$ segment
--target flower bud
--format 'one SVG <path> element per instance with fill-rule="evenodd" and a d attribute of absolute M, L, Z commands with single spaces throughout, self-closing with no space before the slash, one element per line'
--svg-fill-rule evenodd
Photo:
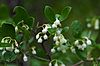
<path fill-rule="evenodd" d="M 3 50 L 3 47 L 0 47 L 0 50 Z"/>
<path fill-rule="evenodd" d="M 47 33 L 48 30 L 46 29 L 48 28 L 44 28 L 42 31 L 42 33 Z"/>
<path fill-rule="evenodd" d="M 58 25 L 54 24 L 53 23 L 52 28 L 57 28 L 57 26 Z"/>
<path fill-rule="evenodd" d="M 86 41 L 87 45 L 91 45 L 92 44 L 91 40 L 87 39 L 89 40 Z"/>
<path fill-rule="evenodd" d="M 36 54 L 36 51 L 34 50 L 32 50 L 32 54 Z"/>
<path fill-rule="evenodd" d="M 99 19 L 96 19 L 94 29 L 98 30 L 99 28 Z"/>
<path fill-rule="evenodd" d="M 42 43 L 43 41 L 41 37 L 38 39 L 38 43 Z"/>
<path fill-rule="evenodd" d="M 43 36 L 44 40 L 48 39 L 48 36 L 46 34 Z"/>
<path fill-rule="evenodd" d="M 84 43 L 83 42 L 82 47 L 86 48 L 86 44 Z"/>
<path fill-rule="evenodd" d="M 54 66 L 58 66 L 58 65 L 57 61 L 54 65 Z"/>
<path fill-rule="evenodd" d="M 39 38 L 39 34 L 37 34 L 36 37 L 37 40 Z"/>
<path fill-rule="evenodd" d="M 79 41 L 77 39 L 74 44 L 77 45 L 79 44 Z"/>
<path fill-rule="evenodd" d="M 28 62 L 28 59 L 26 55 L 24 54 L 23 60 L 26 62 L 27 60 Z"/>
<path fill-rule="evenodd" d="M 56 25 L 60 25 L 60 22 L 57 17 L 56 20 L 54 23 Z"/>
<path fill-rule="evenodd" d="M 18 50 L 20 49 L 15 48 L 14 52 L 17 53 L 21 52 Z"/>
<path fill-rule="evenodd" d="M 50 61 L 49 66 L 52 66 L 52 63 Z"/>
<path fill-rule="evenodd" d="M 61 66 L 65 66 L 66 65 L 62 63 Z"/>
<path fill-rule="evenodd" d="M 59 40 L 58 39 L 58 36 L 54 36 L 53 39 L 55 41 Z"/>
<path fill-rule="evenodd" d="M 54 48 L 50 50 L 52 51 L 50 52 L 55 53 L 55 49 Z"/>

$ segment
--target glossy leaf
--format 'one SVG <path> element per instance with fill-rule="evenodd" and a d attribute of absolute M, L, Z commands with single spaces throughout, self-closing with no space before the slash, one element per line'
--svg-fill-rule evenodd
<path fill-rule="evenodd" d="M 52 8 L 49 6 L 45 6 L 44 13 L 46 17 L 50 22 L 51 23 L 53 23 L 55 20 L 55 13 L 54 13 Z"/>
<path fill-rule="evenodd" d="M 68 6 L 66 7 L 62 10 L 61 15 L 59 19 L 62 21 L 65 21 L 63 20 L 67 19 L 68 16 L 71 10 L 71 7 Z"/>
<path fill-rule="evenodd" d="M 9 24 L 3 24 L 1 30 L 1 37 L 8 37 L 15 38 L 15 29 L 13 25 Z"/>

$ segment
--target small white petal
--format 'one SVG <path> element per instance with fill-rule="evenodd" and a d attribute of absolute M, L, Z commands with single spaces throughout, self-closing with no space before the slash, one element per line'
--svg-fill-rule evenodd
<path fill-rule="evenodd" d="M 58 36 L 54 36 L 53 39 L 55 41 L 59 40 L 58 39 Z"/>
<path fill-rule="evenodd" d="M 50 61 L 49 66 L 52 66 L 52 63 Z"/>
<path fill-rule="evenodd" d="M 55 43 L 56 45 L 60 45 L 58 44 L 61 42 L 57 41 Z"/>
<path fill-rule="evenodd" d="M 66 50 L 64 49 L 63 48 L 62 53 L 66 53 Z"/>
<path fill-rule="evenodd" d="M 96 19 L 94 29 L 98 30 L 99 28 L 99 19 Z"/>
<path fill-rule="evenodd" d="M 37 40 L 39 38 L 39 34 L 37 34 L 36 37 Z"/>
<path fill-rule="evenodd" d="M 43 36 L 44 40 L 48 39 L 48 36 L 46 34 Z"/>
<path fill-rule="evenodd" d="M 92 44 L 91 40 L 87 39 L 89 40 L 86 41 L 87 45 L 91 45 Z"/>
<path fill-rule="evenodd" d="M 83 42 L 82 47 L 86 48 L 86 44 L 84 43 Z"/>
<path fill-rule="evenodd" d="M 38 43 L 42 43 L 43 41 L 41 37 L 38 39 Z"/>
<path fill-rule="evenodd" d="M 14 52 L 17 53 L 21 52 L 18 50 L 20 49 L 15 48 Z"/>
<path fill-rule="evenodd" d="M 42 31 L 42 33 L 47 33 L 48 29 L 46 28 L 45 27 Z"/>
<path fill-rule="evenodd" d="M 26 62 L 27 60 L 28 62 L 28 59 L 26 55 L 24 54 L 23 60 Z"/>
<path fill-rule="evenodd" d="M 54 66 L 58 66 L 58 65 L 57 61 L 54 65 Z"/>
<path fill-rule="evenodd" d="M 50 52 L 55 53 L 56 52 L 54 48 L 50 50 L 52 51 Z"/>
<path fill-rule="evenodd" d="M 79 44 L 79 41 L 77 39 L 74 44 L 77 45 Z"/>
<path fill-rule="evenodd" d="M 15 30 L 16 33 L 18 31 L 18 27 L 16 25 Z"/>
<path fill-rule="evenodd" d="M 58 19 L 57 17 L 56 20 L 54 23 L 56 25 L 60 25 L 61 24 L 59 20 Z"/>
<path fill-rule="evenodd" d="M 82 49 L 82 46 L 81 45 L 77 45 L 78 49 Z"/>
<path fill-rule="evenodd" d="M 61 39 L 60 40 L 61 45 L 62 44 L 67 42 L 68 41 L 64 38 L 63 38 Z"/>
<path fill-rule="evenodd" d="M 61 66 L 65 66 L 66 65 L 62 63 Z"/>
<path fill-rule="evenodd" d="M 58 25 L 54 24 L 53 23 L 52 28 L 57 28 L 57 26 Z"/>
<path fill-rule="evenodd" d="M 92 26 L 89 22 L 87 25 L 88 29 L 89 28 Z"/>
<path fill-rule="evenodd" d="M 59 47 L 56 49 L 59 51 L 62 49 Z"/>
<path fill-rule="evenodd" d="M 32 50 L 32 54 L 36 54 L 36 51 L 34 50 Z"/>

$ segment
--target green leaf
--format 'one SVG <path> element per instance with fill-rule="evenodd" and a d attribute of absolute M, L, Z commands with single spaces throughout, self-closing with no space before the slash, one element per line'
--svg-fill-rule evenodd
<path fill-rule="evenodd" d="M 62 29 L 62 33 L 66 33 L 69 29 L 69 27 L 65 27 Z"/>
<path fill-rule="evenodd" d="M 80 35 L 82 31 L 82 26 L 79 21 L 75 20 L 76 21 L 73 21 L 70 27 L 70 31 L 71 31 L 73 36 L 76 37 L 80 37 Z"/>
<path fill-rule="evenodd" d="M 8 51 L 4 53 L 4 57 L 3 55 L 5 61 L 10 62 L 15 60 L 16 58 L 16 56 L 14 52 L 10 52 Z"/>
<path fill-rule="evenodd" d="M 71 7 L 68 6 L 66 7 L 62 10 L 61 15 L 59 19 L 62 21 L 65 21 L 63 20 L 67 19 L 68 16 L 71 10 Z"/>
<path fill-rule="evenodd" d="M 9 24 L 3 24 L 1 28 L 1 37 L 8 37 L 15 38 L 15 29 L 13 25 Z"/>
<path fill-rule="evenodd" d="M 56 29 L 49 28 L 48 31 L 51 35 L 54 35 L 56 33 Z"/>
<path fill-rule="evenodd" d="M 20 6 L 16 6 L 14 9 L 14 12 L 17 14 L 14 16 L 14 20 L 17 25 L 18 23 L 19 22 L 23 20 L 24 20 L 24 22 L 27 22 L 27 20 L 29 16 L 27 12 L 24 8 Z"/>
<path fill-rule="evenodd" d="M 80 59 L 85 60 L 86 60 L 87 56 L 87 50 L 85 49 L 84 51 L 80 50 L 79 51 L 76 47 L 76 52 Z"/>
<path fill-rule="evenodd" d="M 0 47 L 11 47 L 12 45 L 13 44 L 7 43 L 0 43 Z"/>
<path fill-rule="evenodd" d="M 44 13 L 46 17 L 50 22 L 51 23 L 53 23 L 55 20 L 55 14 L 53 10 L 50 6 L 45 6 Z"/>
<path fill-rule="evenodd" d="M 9 11 L 8 7 L 4 4 L 0 4 L 0 19 L 7 19 L 9 16 Z"/>
<path fill-rule="evenodd" d="M 14 20 L 16 24 L 16 25 L 23 20 L 23 23 L 29 26 L 29 28 L 30 28 L 35 25 L 34 24 L 35 19 L 34 18 L 29 16 L 27 12 L 24 8 L 20 6 L 16 6 L 14 9 L 14 12 L 17 14 L 14 16 Z"/>

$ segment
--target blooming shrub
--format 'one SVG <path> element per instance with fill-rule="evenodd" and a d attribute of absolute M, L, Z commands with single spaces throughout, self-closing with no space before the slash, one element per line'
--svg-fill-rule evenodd
<path fill-rule="evenodd" d="M 70 13 L 71 9 L 72 8 L 68 6 L 63 9 L 62 9 L 61 13 L 57 14 L 53 11 L 52 7 L 48 6 L 45 6 L 44 13 L 47 19 L 48 19 L 48 23 L 44 24 L 41 27 L 38 22 L 35 21 L 35 18 L 31 17 L 24 8 L 20 6 L 16 6 L 14 9 L 15 16 L 11 17 L 7 15 L 6 14 L 6 18 L 1 17 L 0 24 L 0 62 L 5 64 L 15 62 L 13 61 L 17 61 L 19 65 L 17 66 L 21 65 L 19 63 L 25 64 L 31 66 L 40 66 L 38 65 L 34 65 L 31 64 L 33 59 L 42 60 L 40 61 L 45 61 L 43 65 L 48 66 L 74 66 L 85 65 L 86 62 L 92 66 L 98 66 L 100 65 L 99 60 L 100 62 L 100 54 L 99 52 L 100 48 L 100 44 L 98 44 L 97 45 L 96 40 L 99 35 L 99 26 L 100 26 L 99 22 L 99 18 L 98 16 L 88 19 L 84 25 L 82 25 L 82 23 L 77 20 L 73 21 L 70 25 L 64 25 L 65 23 L 65 21 Z M 37 64 L 39 63 L 42 64 L 38 61 L 37 60 Z M 1 7 L 4 8 L 4 7 L 5 6 Z"/>

